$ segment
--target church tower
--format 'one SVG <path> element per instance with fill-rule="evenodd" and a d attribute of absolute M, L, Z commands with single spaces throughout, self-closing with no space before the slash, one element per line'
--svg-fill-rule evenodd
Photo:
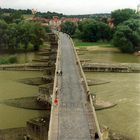
<path fill-rule="evenodd" d="M 138 4 L 137 9 L 137 13 L 140 13 L 140 4 Z"/>

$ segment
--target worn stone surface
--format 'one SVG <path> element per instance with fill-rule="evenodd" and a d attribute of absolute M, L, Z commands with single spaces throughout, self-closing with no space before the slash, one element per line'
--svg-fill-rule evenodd
<path fill-rule="evenodd" d="M 60 101 L 59 110 L 59 120 L 58 124 L 59 128 L 59 134 L 58 139 L 61 140 L 90 140 L 95 138 L 93 136 L 91 139 L 90 125 L 89 120 L 87 117 L 88 109 L 87 111 L 86 105 L 87 101 L 86 100 L 86 96 L 82 85 L 80 80 L 80 76 L 77 65 L 76 66 L 76 61 L 72 46 L 70 45 L 72 45 L 69 39 L 66 35 L 61 34 L 60 36 L 61 44 L 61 66 L 63 74 L 62 73 L 61 84 L 61 88 L 59 97 Z M 94 122 L 91 122 L 93 128 L 94 126 Z"/>
<path fill-rule="evenodd" d="M 129 63 L 111 63 L 113 64 L 107 63 L 83 63 L 82 66 L 84 70 L 84 71 L 95 72 L 123 72 L 130 73 L 128 72 L 132 73 L 130 72 L 139 73 L 140 71 L 140 65 L 136 63 L 131 63 L 133 64 Z"/>
<path fill-rule="evenodd" d="M 49 120 L 50 116 L 48 114 L 46 117 L 42 117 L 34 118 L 28 121 L 27 122 L 27 136 L 30 136 L 31 140 L 47 140 L 48 132 L 49 124 Z"/>

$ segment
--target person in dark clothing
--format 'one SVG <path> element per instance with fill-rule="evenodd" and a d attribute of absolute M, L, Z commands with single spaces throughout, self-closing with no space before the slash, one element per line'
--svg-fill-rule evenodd
<path fill-rule="evenodd" d="M 95 132 L 95 140 L 98 140 L 99 138 L 98 134 L 99 133 Z"/>
<path fill-rule="evenodd" d="M 62 71 L 60 71 L 60 75 L 62 75 Z"/>

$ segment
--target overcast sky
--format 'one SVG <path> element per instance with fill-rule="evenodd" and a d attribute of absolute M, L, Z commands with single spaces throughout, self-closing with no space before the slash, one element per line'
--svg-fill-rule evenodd
<path fill-rule="evenodd" d="M 137 5 L 140 4 L 140 0 L 0 0 L 0 7 L 4 8 L 8 8 L 25 9 L 31 9 L 33 8 L 38 10 L 39 11 L 51 11 L 58 12 L 66 14 L 84 14 L 103 13 L 108 13 L 112 11 L 112 10 L 124 8 L 129 8 L 136 9 Z"/>

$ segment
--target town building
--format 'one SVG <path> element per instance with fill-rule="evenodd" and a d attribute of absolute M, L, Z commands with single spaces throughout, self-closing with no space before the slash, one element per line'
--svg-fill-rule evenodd
<path fill-rule="evenodd" d="M 68 18 L 64 17 L 60 18 L 56 16 L 55 16 L 51 19 L 50 19 L 39 17 L 33 17 L 32 21 L 35 21 L 40 22 L 44 25 L 49 26 L 53 29 L 56 29 L 60 31 L 61 29 L 61 24 L 67 22 L 65 21 L 70 21 L 76 23 L 79 21 L 81 21 L 81 19 L 77 18 Z"/>
<path fill-rule="evenodd" d="M 140 13 L 140 4 L 138 4 L 137 7 L 137 13 Z"/>

